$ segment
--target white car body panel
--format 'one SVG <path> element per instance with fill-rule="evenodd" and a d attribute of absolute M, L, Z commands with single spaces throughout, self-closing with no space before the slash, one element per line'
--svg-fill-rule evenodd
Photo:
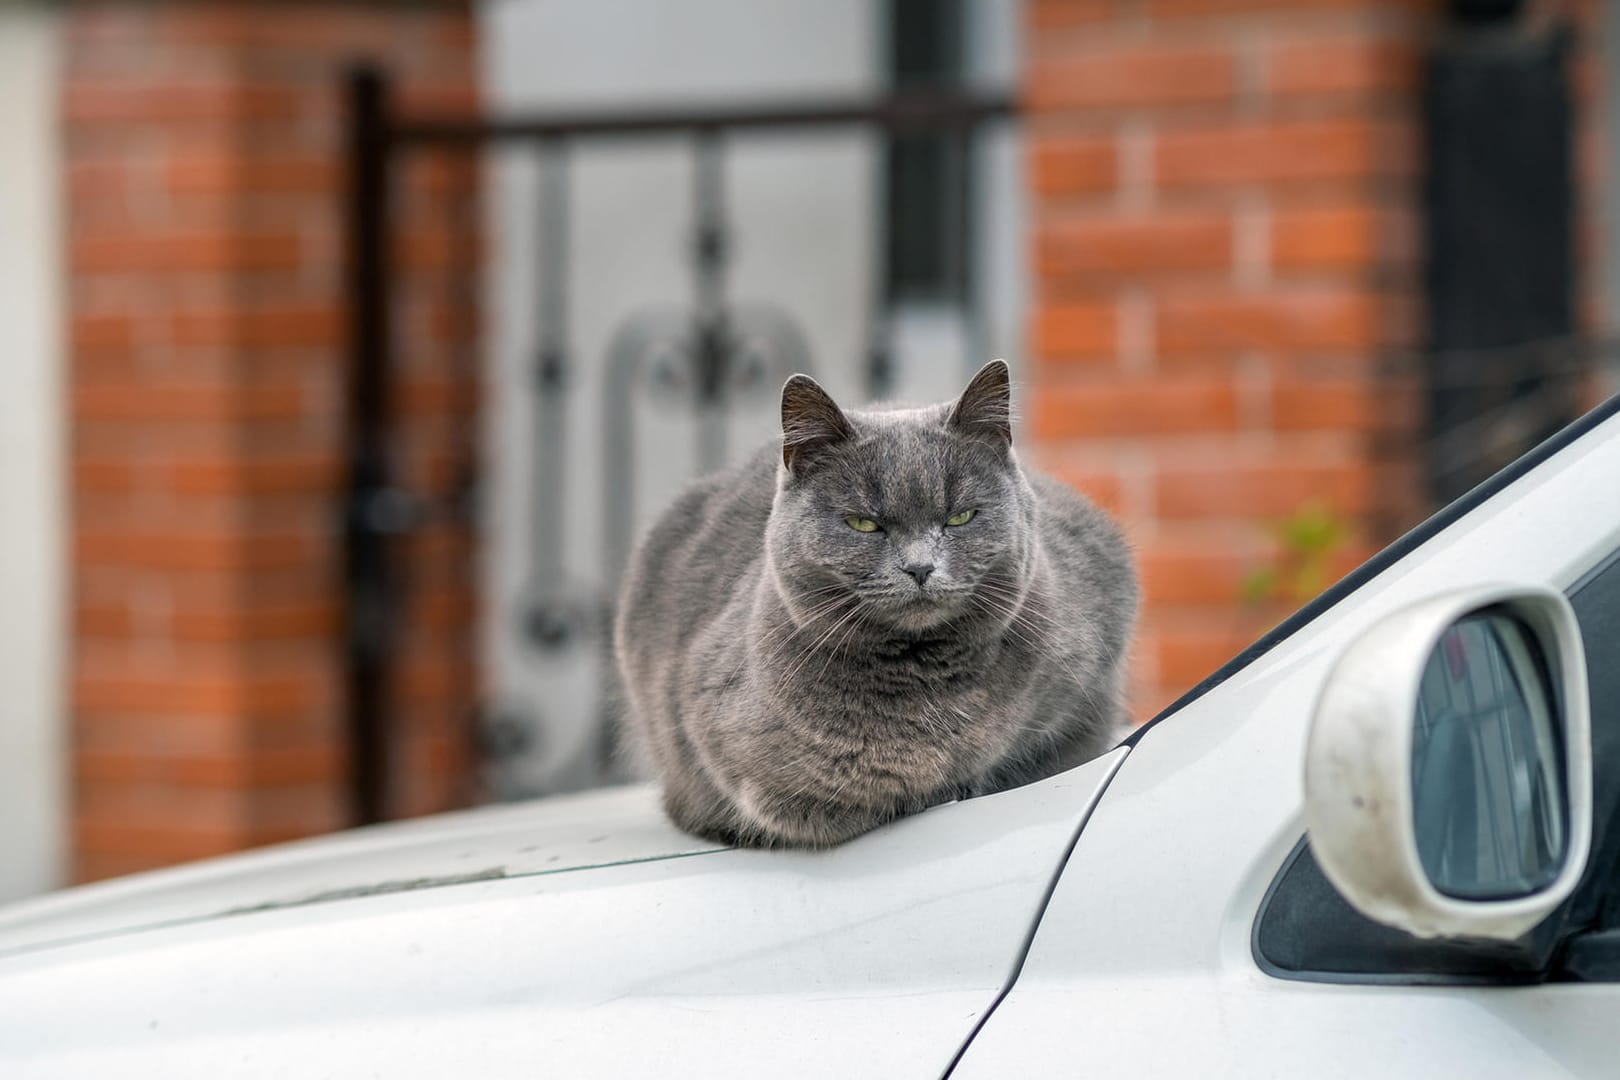
<path fill-rule="evenodd" d="M 88 886 L 0 910 L 0 955 L 55 943 L 235 913 L 471 881 L 549 873 L 721 850 L 721 846 L 678 831 L 659 812 L 656 791 L 646 787 L 603 791 L 528 804 L 491 807 L 378 826 Z"/>
<path fill-rule="evenodd" d="M 1220 685 L 1142 735 L 1086 827 L 1047 908 L 1018 981 L 951 1074 L 960 1080 L 1047 1072 L 1059 1061 L 1091 1076 L 1576 1076 L 1612 1078 L 1620 1074 L 1611 1034 L 1620 987 L 1589 984 L 1512 989 L 1499 987 L 1338 986 L 1274 978 L 1260 971 L 1251 951 L 1251 930 L 1264 894 L 1302 832 L 1302 764 L 1311 708 L 1328 668 L 1352 638 L 1380 617 L 1426 596 L 1501 579 L 1566 588 L 1620 544 L 1620 417 L 1612 417 Z M 1614 663 L 1613 642 L 1586 643 L 1591 664 Z"/>
<path fill-rule="evenodd" d="M 823 854 L 724 850 L 337 899 L 209 918 L 0 955 L 0 1075 L 10 1080 L 51 1077 L 528 1076 L 697 1076 L 717 1075 L 937 1077 L 1003 988 L 1075 834 L 1127 751 L 1121 749 L 1039 785 L 931 810 Z M 290 851 L 233 859 L 254 886 L 240 896 L 288 897 L 310 886 L 355 878 L 329 863 L 317 881 Z M 562 801 L 563 818 L 576 819 L 590 800 L 620 806 L 618 828 L 667 830 L 647 791 Z M 187 908 L 176 887 L 143 890 L 139 879 L 124 886 L 127 910 L 99 914 L 104 925 L 149 926 L 145 892 L 166 912 Z M 205 899 L 193 910 L 217 912 L 225 886 L 201 869 L 151 879 L 193 876 Z M 37 905 L 29 925 L 45 927 L 52 902 L 64 907 L 53 934 L 74 923 L 71 894 Z M 545 803 L 528 810 L 537 839 L 547 835 Z M 480 843 L 465 830 L 434 857 Z M 304 845 L 340 854 L 359 837 Z M 511 847 L 519 837 L 508 829 L 492 847 Z"/>

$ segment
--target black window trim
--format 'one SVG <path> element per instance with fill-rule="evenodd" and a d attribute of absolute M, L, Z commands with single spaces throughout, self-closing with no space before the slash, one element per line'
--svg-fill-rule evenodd
<path fill-rule="evenodd" d="M 1546 979 L 1539 973 L 1505 971 L 1473 974 L 1398 970 L 1359 972 L 1286 968 L 1276 964 L 1266 955 L 1261 946 L 1261 930 L 1273 899 L 1297 863 L 1309 851 L 1308 835 L 1302 834 L 1274 874 L 1251 923 L 1250 934 L 1250 955 L 1262 973 L 1278 980 L 1336 985 L 1421 986 L 1520 986 L 1542 984 Z"/>

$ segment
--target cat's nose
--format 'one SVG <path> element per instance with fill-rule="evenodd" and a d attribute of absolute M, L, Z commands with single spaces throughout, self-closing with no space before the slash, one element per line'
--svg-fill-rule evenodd
<path fill-rule="evenodd" d="M 911 564 L 905 565 L 901 568 L 916 581 L 919 587 L 923 587 L 927 579 L 936 567 L 931 564 Z"/>

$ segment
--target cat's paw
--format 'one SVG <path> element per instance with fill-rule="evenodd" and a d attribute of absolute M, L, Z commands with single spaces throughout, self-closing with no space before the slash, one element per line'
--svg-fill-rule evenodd
<path fill-rule="evenodd" d="M 822 849 L 837 846 L 892 820 L 902 814 L 899 809 L 880 809 L 842 804 L 803 793 L 781 794 L 754 784 L 744 784 L 736 795 L 740 815 L 745 821 L 744 832 L 756 831 L 767 840 L 755 846 Z"/>

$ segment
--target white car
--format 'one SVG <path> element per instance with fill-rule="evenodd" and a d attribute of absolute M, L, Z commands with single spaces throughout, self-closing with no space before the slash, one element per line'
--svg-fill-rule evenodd
<path fill-rule="evenodd" d="M 1620 398 L 1586 418 L 1362 567 L 1101 759 L 1027 788 L 935 808 L 823 853 L 723 850 L 672 829 L 649 788 L 617 790 L 387 826 L 65 892 L 0 911 L 0 1078 L 41 1077 L 1035 1077 L 1620 1077 L 1620 819 Z"/>

